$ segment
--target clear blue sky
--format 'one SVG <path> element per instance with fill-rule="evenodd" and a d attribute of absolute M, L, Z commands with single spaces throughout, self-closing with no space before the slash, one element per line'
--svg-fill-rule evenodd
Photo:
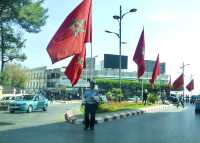
<path fill-rule="evenodd" d="M 98 55 L 97 62 L 103 60 L 103 56 L 105 53 L 110 54 L 118 54 L 119 50 L 118 39 L 116 35 L 108 34 L 103 31 L 108 30 L 115 32 L 118 32 L 118 22 L 111 17 L 114 15 L 119 15 L 119 6 L 122 5 L 123 14 L 133 8 L 137 8 L 139 10 L 135 13 L 130 13 L 125 16 L 122 21 L 122 40 L 128 43 L 122 46 L 122 54 L 129 56 L 129 66 L 128 64 L 129 71 L 136 71 L 136 66 L 132 59 L 142 28 L 144 25 L 145 35 L 145 41 L 146 45 L 145 58 L 147 60 L 156 60 L 157 54 L 160 53 L 160 62 L 166 62 L 167 74 L 172 74 L 172 82 L 179 76 L 181 71 L 180 67 L 183 62 L 190 65 L 185 68 L 185 84 L 189 82 L 192 73 L 194 76 L 196 89 L 195 92 L 200 92 L 199 84 L 198 83 L 200 79 L 199 52 L 198 48 L 200 47 L 200 8 L 199 10 L 200 0 L 93 0 L 93 55 Z M 44 26 L 39 34 L 26 34 L 23 36 L 27 39 L 25 52 L 28 58 L 23 64 L 28 67 L 31 68 L 42 66 L 52 66 L 46 50 L 48 43 L 60 25 L 66 17 L 82 0 L 46 0 L 43 6 L 49 9 L 48 13 L 49 17 L 45 26 Z M 52 67 L 63 66 L 67 66 L 69 59 L 54 65 Z M 90 48 L 87 48 L 87 56 L 89 57 Z"/>

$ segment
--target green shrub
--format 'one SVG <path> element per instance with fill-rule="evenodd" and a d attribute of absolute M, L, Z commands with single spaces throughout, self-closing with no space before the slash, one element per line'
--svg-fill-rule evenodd
<path fill-rule="evenodd" d="M 148 102 L 151 103 L 156 104 L 154 103 L 158 101 L 158 96 L 155 94 L 149 94 L 148 97 Z"/>
<path fill-rule="evenodd" d="M 123 98 L 123 94 L 121 89 L 117 88 L 113 88 L 111 92 L 112 92 L 114 97 L 115 101 L 119 101 L 120 103 L 122 96 Z"/>
<path fill-rule="evenodd" d="M 109 90 L 106 94 L 108 100 L 111 101 L 112 101 L 113 96 L 112 98 L 112 92 L 110 91 Z"/>

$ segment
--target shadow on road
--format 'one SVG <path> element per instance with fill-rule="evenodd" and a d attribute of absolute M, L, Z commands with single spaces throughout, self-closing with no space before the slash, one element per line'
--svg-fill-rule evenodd
<path fill-rule="evenodd" d="M 47 125 L 37 126 L 25 128 L 10 130 L 4 131 L 0 131 L 0 143 L 82 143 L 80 142 L 89 143 L 94 143 L 95 131 L 86 131 L 88 132 L 83 131 L 83 130 L 82 126 L 69 124 L 65 122 L 61 122 L 59 123 L 49 124 Z M 6 124 L 9 125 L 9 124 L 10 123 Z"/>

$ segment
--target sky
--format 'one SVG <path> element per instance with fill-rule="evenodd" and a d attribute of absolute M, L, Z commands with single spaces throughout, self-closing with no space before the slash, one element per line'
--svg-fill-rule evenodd
<path fill-rule="evenodd" d="M 180 75 L 182 71 L 181 67 L 183 62 L 190 65 L 185 66 L 185 85 L 191 80 L 191 75 L 194 79 L 195 85 L 194 93 L 200 93 L 200 84 L 198 83 L 200 80 L 199 52 L 198 47 L 200 47 L 200 8 L 199 10 L 200 0 L 93 0 L 93 7 L 92 11 L 93 19 L 92 23 L 93 25 L 93 41 L 92 45 L 93 49 L 93 55 L 96 56 L 97 65 L 103 58 L 104 54 L 119 54 L 119 40 L 117 35 L 105 33 L 105 30 L 113 31 L 118 33 L 119 29 L 118 22 L 111 17 L 114 15 L 119 15 L 119 7 L 122 6 L 122 13 L 128 12 L 131 8 L 136 8 L 138 12 L 132 13 L 127 13 L 122 20 L 122 41 L 127 42 L 127 44 L 122 44 L 122 55 L 128 55 L 128 71 L 136 71 L 137 69 L 136 65 L 132 60 L 133 55 L 143 28 L 144 26 L 145 42 L 145 60 L 156 60 L 158 52 L 160 56 L 160 62 L 166 62 L 166 73 L 172 76 L 172 82 Z M 49 17 L 45 25 L 40 33 L 36 34 L 25 33 L 23 37 L 27 39 L 24 51 L 28 58 L 23 64 L 25 66 L 29 68 L 33 68 L 42 66 L 55 67 L 67 66 L 71 58 L 69 58 L 53 65 L 46 51 L 46 47 L 54 34 L 67 16 L 82 0 L 45 0 L 43 6 L 48 9 L 48 13 Z M 87 57 L 90 57 L 90 47 L 87 47 Z"/>

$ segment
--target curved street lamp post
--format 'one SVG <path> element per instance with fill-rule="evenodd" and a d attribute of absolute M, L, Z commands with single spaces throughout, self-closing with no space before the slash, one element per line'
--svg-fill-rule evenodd
<path fill-rule="evenodd" d="M 113 32 L 106 30 L 104 31 L 107 33 L 112 33 L 116 35 L 117 35 L 117 36 L 119 39 L 119 78 L 120 90 L 121 88 L 121 45 L 126 43 L 127 42 L 122 42 L 121 40 L 122 38 L 121 37 L 121 33 L 122 29 L 121 31 L 122 27 L 121 29 L 122 25 L 122 20 L 125 15 L 132 12 L 136 12 L 138 10 L 136 9 L 132 9 L 127 12 L 123 14 L 122 13 L 122 8 L 120 4 L 120 11 L 119 15 L 114 15 L 113 18 L 117 20 L 118 20 L 119 26 L 119 33 Z"/>

